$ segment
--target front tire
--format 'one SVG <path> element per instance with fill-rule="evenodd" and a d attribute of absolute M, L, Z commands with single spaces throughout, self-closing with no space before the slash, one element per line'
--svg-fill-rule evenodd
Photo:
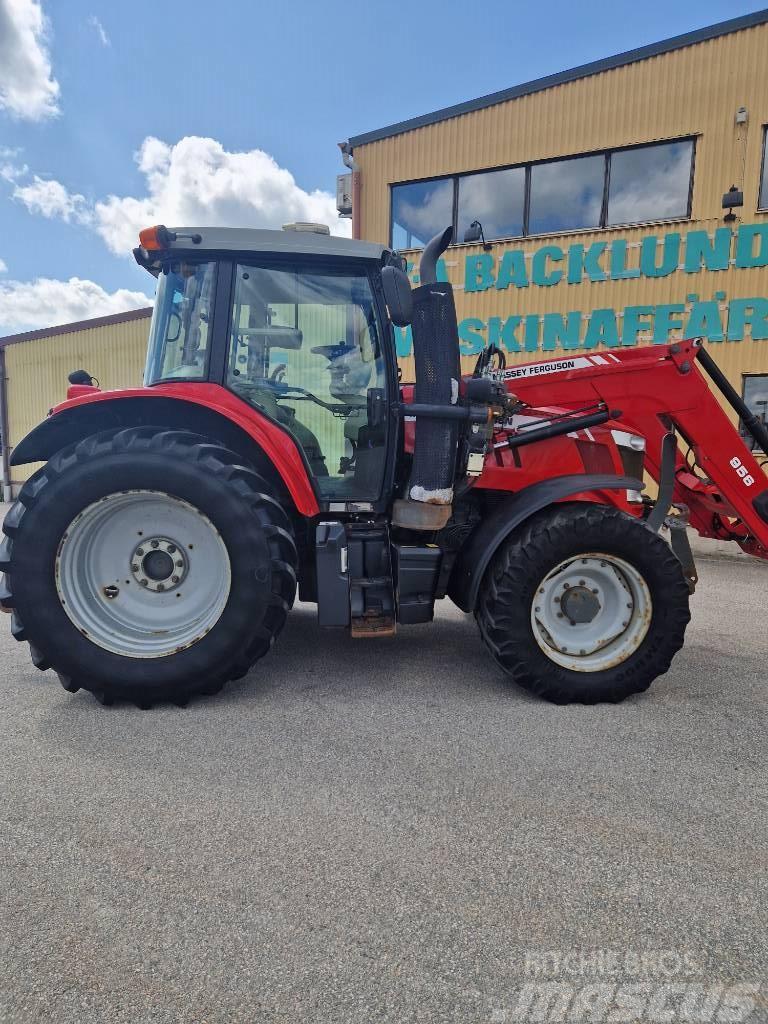
<path fill-rule="evenodd" d="M 559 506 L 537 514 L 500 549 L 489 567 L 481 587 L 476 615 L 482 637 L 497 662 L 521 687 L 556 704 L 616 702 L 647 689 L 656 678 L 666 672 L 675 653 L 682 647 L 689 617 L 689 591 L 679 562 L 666 543 L 637 520 L 611 507 L 585 504 Z"/>
<path fill-rule="evenodd" d="M 243 676 L 255 661 L 267 653 L 283 625 L 295 597 L 297 556 L 289 520 L 266 481 L 241 463 L 237 454 L 190 432 L 150 427 L 104 432 L 63 450 L 28 481 L 3 524 L 5 538 L 0 549 L 0 572 L 6 573 L 0 599 L 12 613 L 13 636 L 29 643 L 33 662 L 40 669 L 54 668 L 67 691 L 91 690 L 103 704 L 126 699 L 144 708 L 166 699 L 184 705 L 193 695 L 217 693 L 228 680 Z"/>

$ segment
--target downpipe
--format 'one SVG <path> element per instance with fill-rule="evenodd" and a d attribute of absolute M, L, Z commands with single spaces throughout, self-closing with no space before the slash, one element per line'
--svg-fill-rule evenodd
<path fill-rule="evenodd" d="M 9 434 L 8 397 L 5 347 L 0 346 L 0 468 L 2 479 L 2 500 L 7 503 L 12 501 Z"/>

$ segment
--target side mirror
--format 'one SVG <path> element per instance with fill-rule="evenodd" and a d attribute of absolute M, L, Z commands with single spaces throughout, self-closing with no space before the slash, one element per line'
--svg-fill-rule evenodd
<path fill-rule="evenodd" d="M 398 267 L 389 265 L 382 268 L 381 273 L 382 286 L 386 303 L 392 323 L 399 327 L 405 327 L 411 323 L 413 312 L 413 302 L 410 282 L 405 272 Z"/>
<path fill-rule="evenodd" d="M 90 374 L 83 369 L 74 371 L 68 375 L 68 381 L 71 385 L 88 386 L 93 386 L 94 380 Z"/>

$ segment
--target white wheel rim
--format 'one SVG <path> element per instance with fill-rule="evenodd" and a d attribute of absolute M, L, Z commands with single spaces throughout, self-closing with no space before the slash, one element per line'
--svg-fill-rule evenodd
<path fill-rule="evenodd" d="M 652 602 L 649 589 L 642 575 L 634 566 L 615 556 L 602 553 L 585 553 L 560 562 L 538 586 L 531 606 L 531 625 L 538 645 L 550 660 L 561 666 L 578 672 L 593 673 L 617 666 L 634 654 L 645 639 L 651 622 Z"/>
<path fill-rule="evenodd" d="M 158 491 L 136 490 L 108 495 L 83 510 L 72 522 L 62 537 L 56 560 L 56 584 L 62 607 L 76 628 L 95 645 L 113 653 L 139 659 L 162 658 L 187 649 L 205 637 L 221 618 L 231 590 L 231 568 L 227 549 L 216 527 L 205 515 L 189 503 Z"/>

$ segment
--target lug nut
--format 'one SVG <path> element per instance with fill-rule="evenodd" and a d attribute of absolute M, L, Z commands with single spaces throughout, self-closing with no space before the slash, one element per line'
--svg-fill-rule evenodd
<path fill-rule="evenodd" d="M 147 587 L 149 582 L 145 579 L 141 579 L 139 582 L 142 587 Z"/>
<path fill-rule="evenodd" d="M 586 585 L 586 581 L 582 579 L 582 580 L 579 581 L 579 585 L 583 587 Z"/>
<path fill-rule="evenodd" d="M 179 577 L 174 575 L 171 579 L 171 583 L 175 584 L 179 583 Z"/>
<path fill-rule="evenodd" d="M 168 545 L 167 550 L 168 554 L 174 554 L 176 551 L 176 547 L 173 545 Z"/>
<path fill-rule="evenodd" d="M 158 592 L 161 592 L 165 590 L 165 588 L 164 584 L 158 582 L 157 587 Z"/>
<path fill-rule="evenodd" d="M 183 561 L 179 560 L 175 562 L 177 568 L 183 568 Z"/>
<path fill-rule="evenodd" d="M 144 554 L 144 549 L 140 547 L 140 548 L 137 549 L 137 553 L 140 557 L 141 556 Z"/>
<path fill-rule="evenodd" d="M 563 618 L 564 616 L 562 612 L 558 612 L 557 615 L 558 618 Z"/>
<path fill-rule="evenodd" d="M 138 564 L 132 564 L 131 567 L 131 571 L 135 573 L 139 572 L 139 568 Z"/>
<path fill-rule="evenodd" d="M 156 550 L 159 546 L 159 542 L 157 540 L 153 540 L 152 542 L 151 540 L 151 547 Z"/>
<path fill-rule="evenodd" d="M 570 584 L 568 583 L 564 583 L 563 586 L 565 590 L 570 589 Z"/>

